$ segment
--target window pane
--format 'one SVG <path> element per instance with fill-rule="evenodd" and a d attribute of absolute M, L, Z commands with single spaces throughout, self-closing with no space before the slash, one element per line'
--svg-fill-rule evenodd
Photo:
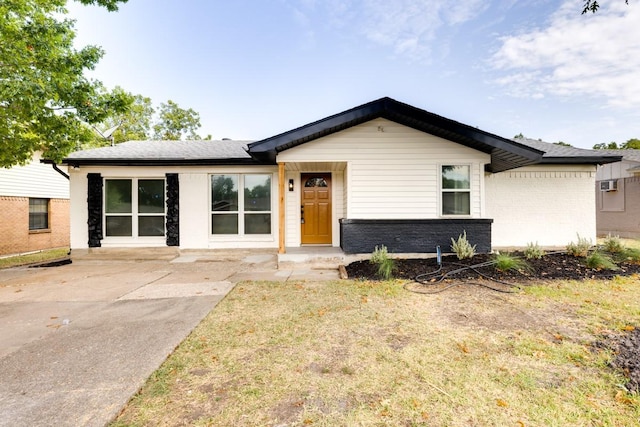
<path fill-rule="evenodd" d="M 245 175 L 244 180 L 244 211 L 270 211 L 271 191 L 271 175 Z"/>
<path fill-rule="evenodd" d="M 129 216 L 106 216 L 106 236 L 132 236 L 132 218 Z"/>
<path fill-rule="evenodd" d="M 29 230 L 37 230 L 48 229 L 48 213 L 49 199 L 29 199 Z"/>
<path fill-rule="evenodd" d="M 164 180 L 138 180 L 138 213 L 165 213 L 164 192 Z"/>
<path fill-rule="evenodd" d="M 49 199 L 38 199 L 30 198 L 29 201 L 29 212 L 32 213 L 46 213 L 48 210 L 48 205 Z"/>
<path fill-rule="evenodd" d="M 106 200 L 105 205 L 105 213 L 131 213 L 132 203 L 132 187 L 131 180 L 106 180 L 105 187 Z"/>
<path fill-rule="evenodd" d="M 138 236 L 165 236 L 165 227 L 164 229 L 165 217 L 163 216 L 139 216 L 138 219 Z"/>
<path fill-rule="evenodd" d="M 211 201 L 211 211 L 238 211 L 238 175 L 213 175 L 211 178 L 211 190 L 212 194 Z"/>
<path fill-rule="evenodd" d="M 212 217 L 212 234 L 238 234 L 238 214 L 213 214 Z"/>
<path fill-rule="evenodd" d="M 328 187 L 328 185 L 324 177 L 312 177 L 308 178 L 304 185 L 304 187 Z"/>
<path fill-rule="evenodd" d="M 470 215 L 470 192 L 443 192 L 442 197 L 442 205 L 443 203 L 442 212 L 443 215 Z"/>
<path fill-rule="evenodd" d="M 29 230 L 41 230 L 48 229 L 48 215 L 41 213 L 29 214 Z"/>
<path fill-rule="evenodd" d="M 470 189 L 470 168 L 469 164 L 464 166 L 442 166 L 442 189 Z"/>
<path fill-rule="evenodd" d="M 245 234 L 271 234 L 271 214 L 245 214 Z"/>

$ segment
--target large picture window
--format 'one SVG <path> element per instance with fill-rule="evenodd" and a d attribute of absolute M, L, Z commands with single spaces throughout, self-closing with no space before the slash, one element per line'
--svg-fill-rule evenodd
<path fill-rule="evenodd" d="M 442 194 L 442 215 L 470 215 L 470 184 L 471 178 L 469 165 L 443 165 L 441 170 L 442 174 L 442 180 L 441 184 Z"/>
<path fill-rule="evenodd" d="M 45 230 L 49 228 L 49 199 L 41 198 L 29 198 L 29 230 Z"/>
<path fill-rule="evenodd" d="M 244 235 L 271 234 L 271 174 L 217 174 L 211 176 L 211 233 L 215 235 Z M 239 189 L 243 190 L 239 194 Z"/>
<path fill-rule="evenodd" d="M 165 184 L 163 179 L 105 179 L 105 229 L 106 237 L 132 237 L 165 236 Z"/>

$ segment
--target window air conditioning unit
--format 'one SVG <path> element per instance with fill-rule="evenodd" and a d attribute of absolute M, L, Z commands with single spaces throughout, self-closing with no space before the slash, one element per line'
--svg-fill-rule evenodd
<path fill-rule="evenodd" d="M 617 191 L 617 180 L 608 180 L 604 181 L 600 181 L 600 190 L 604 192 L 615 191 Z"/>

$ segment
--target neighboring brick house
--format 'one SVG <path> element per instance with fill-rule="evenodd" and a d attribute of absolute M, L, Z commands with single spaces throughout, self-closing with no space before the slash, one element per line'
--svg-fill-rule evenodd
<path fill-rule="evenodd" d="M 35 155 L 31 163 L 21 166 L 16 166 L 10 169 L 0 168 L 0 256 L 4 255 L 17 254 L 41 250 L 69 246 L 70 230 L 69 199 L 69 180 L 53 169 L 52 165 L 41 163 L 39 155 Z"/>
<path fill-rule="evenodd" d="M 640 150 L 635 149 L 627 150 L 602 150 L 606 154 L 623 156 L 621 161 L 600 166 L 597 171 L 596 178 L 596 219 L 598 236 L 615 235 L 626 238 L 640 238 Z"/>

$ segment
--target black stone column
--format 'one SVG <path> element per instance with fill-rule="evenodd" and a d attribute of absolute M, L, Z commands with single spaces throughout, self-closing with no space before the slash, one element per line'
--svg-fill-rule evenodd
<path fill-rule="evenodd" d="M 101 175 L 98 173 L 88 173 L 88 192 L 87 197 L 88 219 L 88 247 L 101 247 L 101 241 L 103 237 L 103 226 L 102 222 L 103 202 L 103 181 Z"/>
<path fill-rule="evenodd" d="M 180 246 L 179 233 L 179 176 L 175 173 L 166 173 L 166 194 L 167 198 L 166 205 L 167 203 L 166 222 L 166 242 L 167 246 Z"/>

